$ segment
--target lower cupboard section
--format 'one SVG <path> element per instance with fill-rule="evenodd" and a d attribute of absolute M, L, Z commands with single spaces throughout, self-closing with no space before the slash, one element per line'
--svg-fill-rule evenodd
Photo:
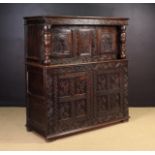
<path fill-rule="evenodd" d="M 76 65 L 70 65 L 47 68 L 37 69 L 40 73 L 36 72 L 35 66 L 29 66 L 27 70 L 28 74 L 28 79 L 29 83 L 32 83 L 31 78 L 32 73 L 34 77 L 36 73 L 37 74 L 41 76 L 40 79 L 33 84 L 29 85 L 27 89 L 28 90 L 27 113 L 27 128 L 34 130 L 42 134 L 47 139 L 52 139 L 60 137 L 66 135 L 108 125 L 119 122 L 128 120 L 128 85 L 127 64 L 127 60 L 122 61 L 115 61 L 96 63 L 92 63 Z M 40 91 L 37 90 L 37 86 L 38 87 Z"/>

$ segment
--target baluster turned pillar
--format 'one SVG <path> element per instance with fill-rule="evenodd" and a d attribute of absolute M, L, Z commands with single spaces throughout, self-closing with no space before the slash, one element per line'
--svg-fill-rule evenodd
<path fill-rule="evenodd" d="M 43 54 L 44 52 L 43 59 L 43 63 L 47 65 L 51 63 L 51 57 L 50 59 L 51 54 L 51 50 L 52 46 L 51 47 L 52 43 L 52 39 L 51 30 L 51 25 L 44 25 L 43 30 Z"/>
<path fill-rule="evenodd" d="M 121 29 L 120 40 L 121 44 L 120 47 L 121 45 L 120 50 L 120 57 L 121 59 L 125 59 L 126 57 L 126 27 L 124 24 L 122 27 L 121 25 Z"/>

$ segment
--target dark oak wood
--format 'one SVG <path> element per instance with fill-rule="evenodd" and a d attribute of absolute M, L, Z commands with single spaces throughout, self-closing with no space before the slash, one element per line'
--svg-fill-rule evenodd
<path fill-rule="evenodd" d="M 128 19 L 126 18 L 84 17 L 64 16 L 38 16 L 36 17 L 25 17 L 25 40 L 26 50 L 25 54 L 26 76 L 27 125 L 26 126 L 29 131 L 33 130 L 41 134 L 47 139 L 54 139 L 75 133 L 113 124 L 125 121 L 127 121 L 129 117 L 128 110 L 128 61 L 126 58 L 126 26 L 128 23 Z"/>

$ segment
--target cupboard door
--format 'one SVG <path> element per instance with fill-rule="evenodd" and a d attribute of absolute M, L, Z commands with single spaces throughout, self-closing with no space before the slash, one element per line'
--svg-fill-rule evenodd
<path fill-rule="evenodd" d="M 118 31 L 117 27 L 98 27 L 97 30 L 97 39 L 98 51 L 98 55 L 99 55 L 108 59 L 117 59 L 118 55 Z"/>
<path fill-rule="evenodd" d="M 96 36 L 95 31 L 96 33 L 95 29 L 91 28 L 92 27 L 88 27 L 86 28 L 79 28 L 78 31 L 77 36 L 78 42 L 77 40 L 78 54 L 80 56 L 91 56 L 95 55 L 96 49 L 96 38 L 95 34 Z"/>
<path fill-rule="evenodd" d="M 62 28 L 56 27 L 54 29 L 53 27 L 52 34 L 52 50 L 51 57 L 54 58 L 61 58 L 72 57 L 73 55 L 73 51 L 72 47 L 73 43 L 73 33 L 71 29 L 63 27 Z"/>
<path fill-rule="evenodd" d="M 64 132 L 88 126 L 90 123 L 92 115 L 91 114 L 92 109 L 91 100 L 91 76 L 92 78 L 91 72 L 86 70 L 85 67 L 78 67 L 78 66 L 74 68 L 72 67 L 67 67 L 56 69 L 50 72 L 54 72 L 52 77 L 54 81 L 53 83 L 53 87 L 54 91 L 51 93 L 55 94 L 53 95 L 54 111 L 54 129 L 56 133 Z M 79 69 L 79 71 L 76 70 Z"/>
<path fill-rule="evenodd" d="M 127 64 L 122 62 L 109 62 L 105 63 L 99 64 L 95 67 L 94 74 L 94 103 L 95 107 L 94 111 L 96 119 L 101 123 L 104 122 L 112 120 L 116 120 L 123 117 L 124 113 L 124 111 L 127 111 L 127 103 L 123 103 L 126 101 L 127 97 L 127 92 L 126 94 L 127 86 L 127 80 L 125 80 L 127 77 Z"/>

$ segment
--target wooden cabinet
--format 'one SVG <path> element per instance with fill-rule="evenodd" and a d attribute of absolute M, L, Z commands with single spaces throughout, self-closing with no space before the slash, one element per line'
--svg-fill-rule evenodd
<path fill-rule="evenodd" d="M 126 58 L 126 26 L 128 23 L 128 18 L 115 18 L 93 17 L 52 16 L 40 16 L 35 17 L 25 17 L 25 47 L 26 81 L 27 129 L 36 131 L 42 135 L 47 139 L 55 139 L 63 136 L 112 124 L 128 120 L 128 62 Z"/>

